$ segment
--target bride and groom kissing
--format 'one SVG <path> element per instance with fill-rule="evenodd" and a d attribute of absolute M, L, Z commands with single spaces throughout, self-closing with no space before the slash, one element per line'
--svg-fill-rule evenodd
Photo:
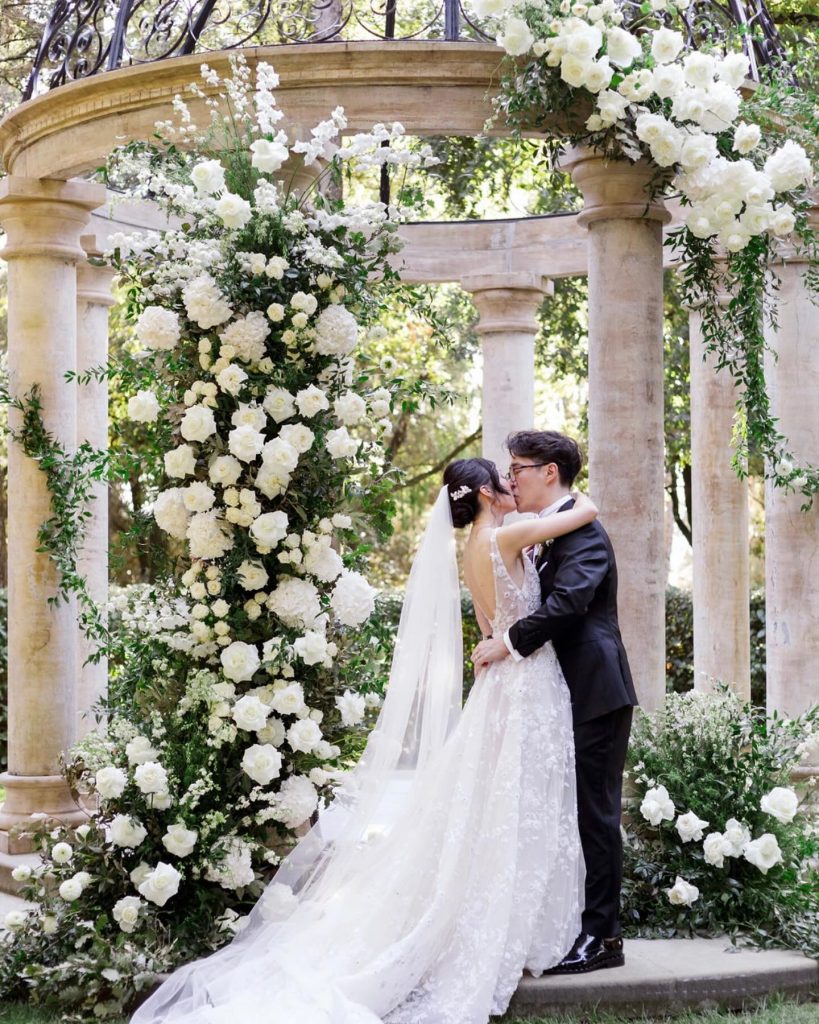
<path fill-rule="evenodd" d="M 612 546 L 591 500 L 570 490 L 583 462 L 577 442 L 554 431 L 522 431 L 506 440 L 512 462 L 504 478 L 488 459 L 463 459 L 448 465 L 408 580 L 386 697 L 364 753 L 313 826 L 284 860 L 240 932 L 226 948 L 178 970 L 137 1010 L 132 1024 L 232 1024 L 240 1015 L 263 1024 L 480 1024 L 505 1011 L 523 973 L 580 973 L 625 963 L 618 914 L 622 867 L 620 804 L 625 755 L 636 697 L 617 621 L 617 572 Z M 474 650 L 475 682 L 463 707 L 460 585 L 453 527 L 471 528 L 463 550 L 463 573 L 484 638 Z M 536 514 L 505 523 L 513 511 Z"/>

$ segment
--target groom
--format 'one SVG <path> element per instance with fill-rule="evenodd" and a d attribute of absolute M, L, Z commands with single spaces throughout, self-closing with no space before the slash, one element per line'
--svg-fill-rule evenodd
<path fill-rule="evenodd" d="M 622 845 L 620 827 L 622 778 L 633 710 L 638 704 L 617 620 L 617 570 L 611 541 L 598 520 L 556 539 L 534 556 L 540 577 L 542 606 L 512 626 L 504 636 L 480 641 L 472 655 L 476 667 L 510 656 L 520 661 L 551 639 L 570 691 L 574 727 L 579 829 L 586 867 L 585 905 L 579 935 L 565 958 L 548 973 L 580 973 L 624 964 L 624 956 L 618 916 L 622 871 Z M 507 476 L 519 511 L 546 516 L 575 504 L 569 490 L 582 465 L 582 455 L 575 440 L 552 431 L 524 431 L 512 434 L 505 442 L 512 458 Z"/>

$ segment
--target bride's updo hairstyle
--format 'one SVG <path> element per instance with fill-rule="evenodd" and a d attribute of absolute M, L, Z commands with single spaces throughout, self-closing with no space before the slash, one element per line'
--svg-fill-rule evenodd
<path fill-rule="evenodd" d="M 453 525 L 457 528 L 463 528 L 472 522 L 480 512 L 479 493 L 481 487 L 488 485 L 495 494 L 509 494 L 501 479 L 496 464 L 480 457 L 453 461 L 444 469 L 443 482 L 448 489 Z"/>

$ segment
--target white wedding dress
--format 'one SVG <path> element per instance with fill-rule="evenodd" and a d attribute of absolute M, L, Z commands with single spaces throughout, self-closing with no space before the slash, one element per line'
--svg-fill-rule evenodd
<path fill-rule="evenodd" d="M 521 662 L 506 659 L 479 674 L 463 710 L 436 748 L 411 771 L 402 770 L 400 756 L 378 796 L 378 811 L 367 810 L 368 827 L 356 826 L 357 841 L 346 857 L 341 846 L 345 817 L 343 793 L 322 815 L 321 856 L 308 855 L 312 881 L 299 883 L 300 869 L 287 862 L 252 913 L 250 924 L 226 949 L 177 971 L 136 1013 L 132 1024 L 482 1024 L 505 1011 L 525 968 L 536 974 L 560 961 L 579 932 L 584 870 L 577 828 L 572 722 L 568 692 L 551 644 Z M 513 583 L 491 534 L 496 595 L 495 636 L 540 604 L 537 572 L 527 558 L 522 589 Z M 409 726 L 417 732 L 420 715 L 417 692 Z M 297 898 L 277 882 L 280 875 L 301 889 Z M 435 681 L 435 663 L 426 667 Z M 334 813 L 343 823 L 334 828 Z"/>

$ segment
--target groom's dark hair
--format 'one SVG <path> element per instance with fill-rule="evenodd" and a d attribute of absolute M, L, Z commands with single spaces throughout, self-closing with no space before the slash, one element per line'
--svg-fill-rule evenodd
<path fill-rule="evenodd" d="M 577 442 L 571 438 L 554 431 L 527 430 L 513 433 L 506 440 L 505 445 L 512 457 L 525 457 L 538 462 L 557 464 L 560 482 L 565 486 L 571 486 L 581 469 L 583 462 L 583 454 Z"/>

